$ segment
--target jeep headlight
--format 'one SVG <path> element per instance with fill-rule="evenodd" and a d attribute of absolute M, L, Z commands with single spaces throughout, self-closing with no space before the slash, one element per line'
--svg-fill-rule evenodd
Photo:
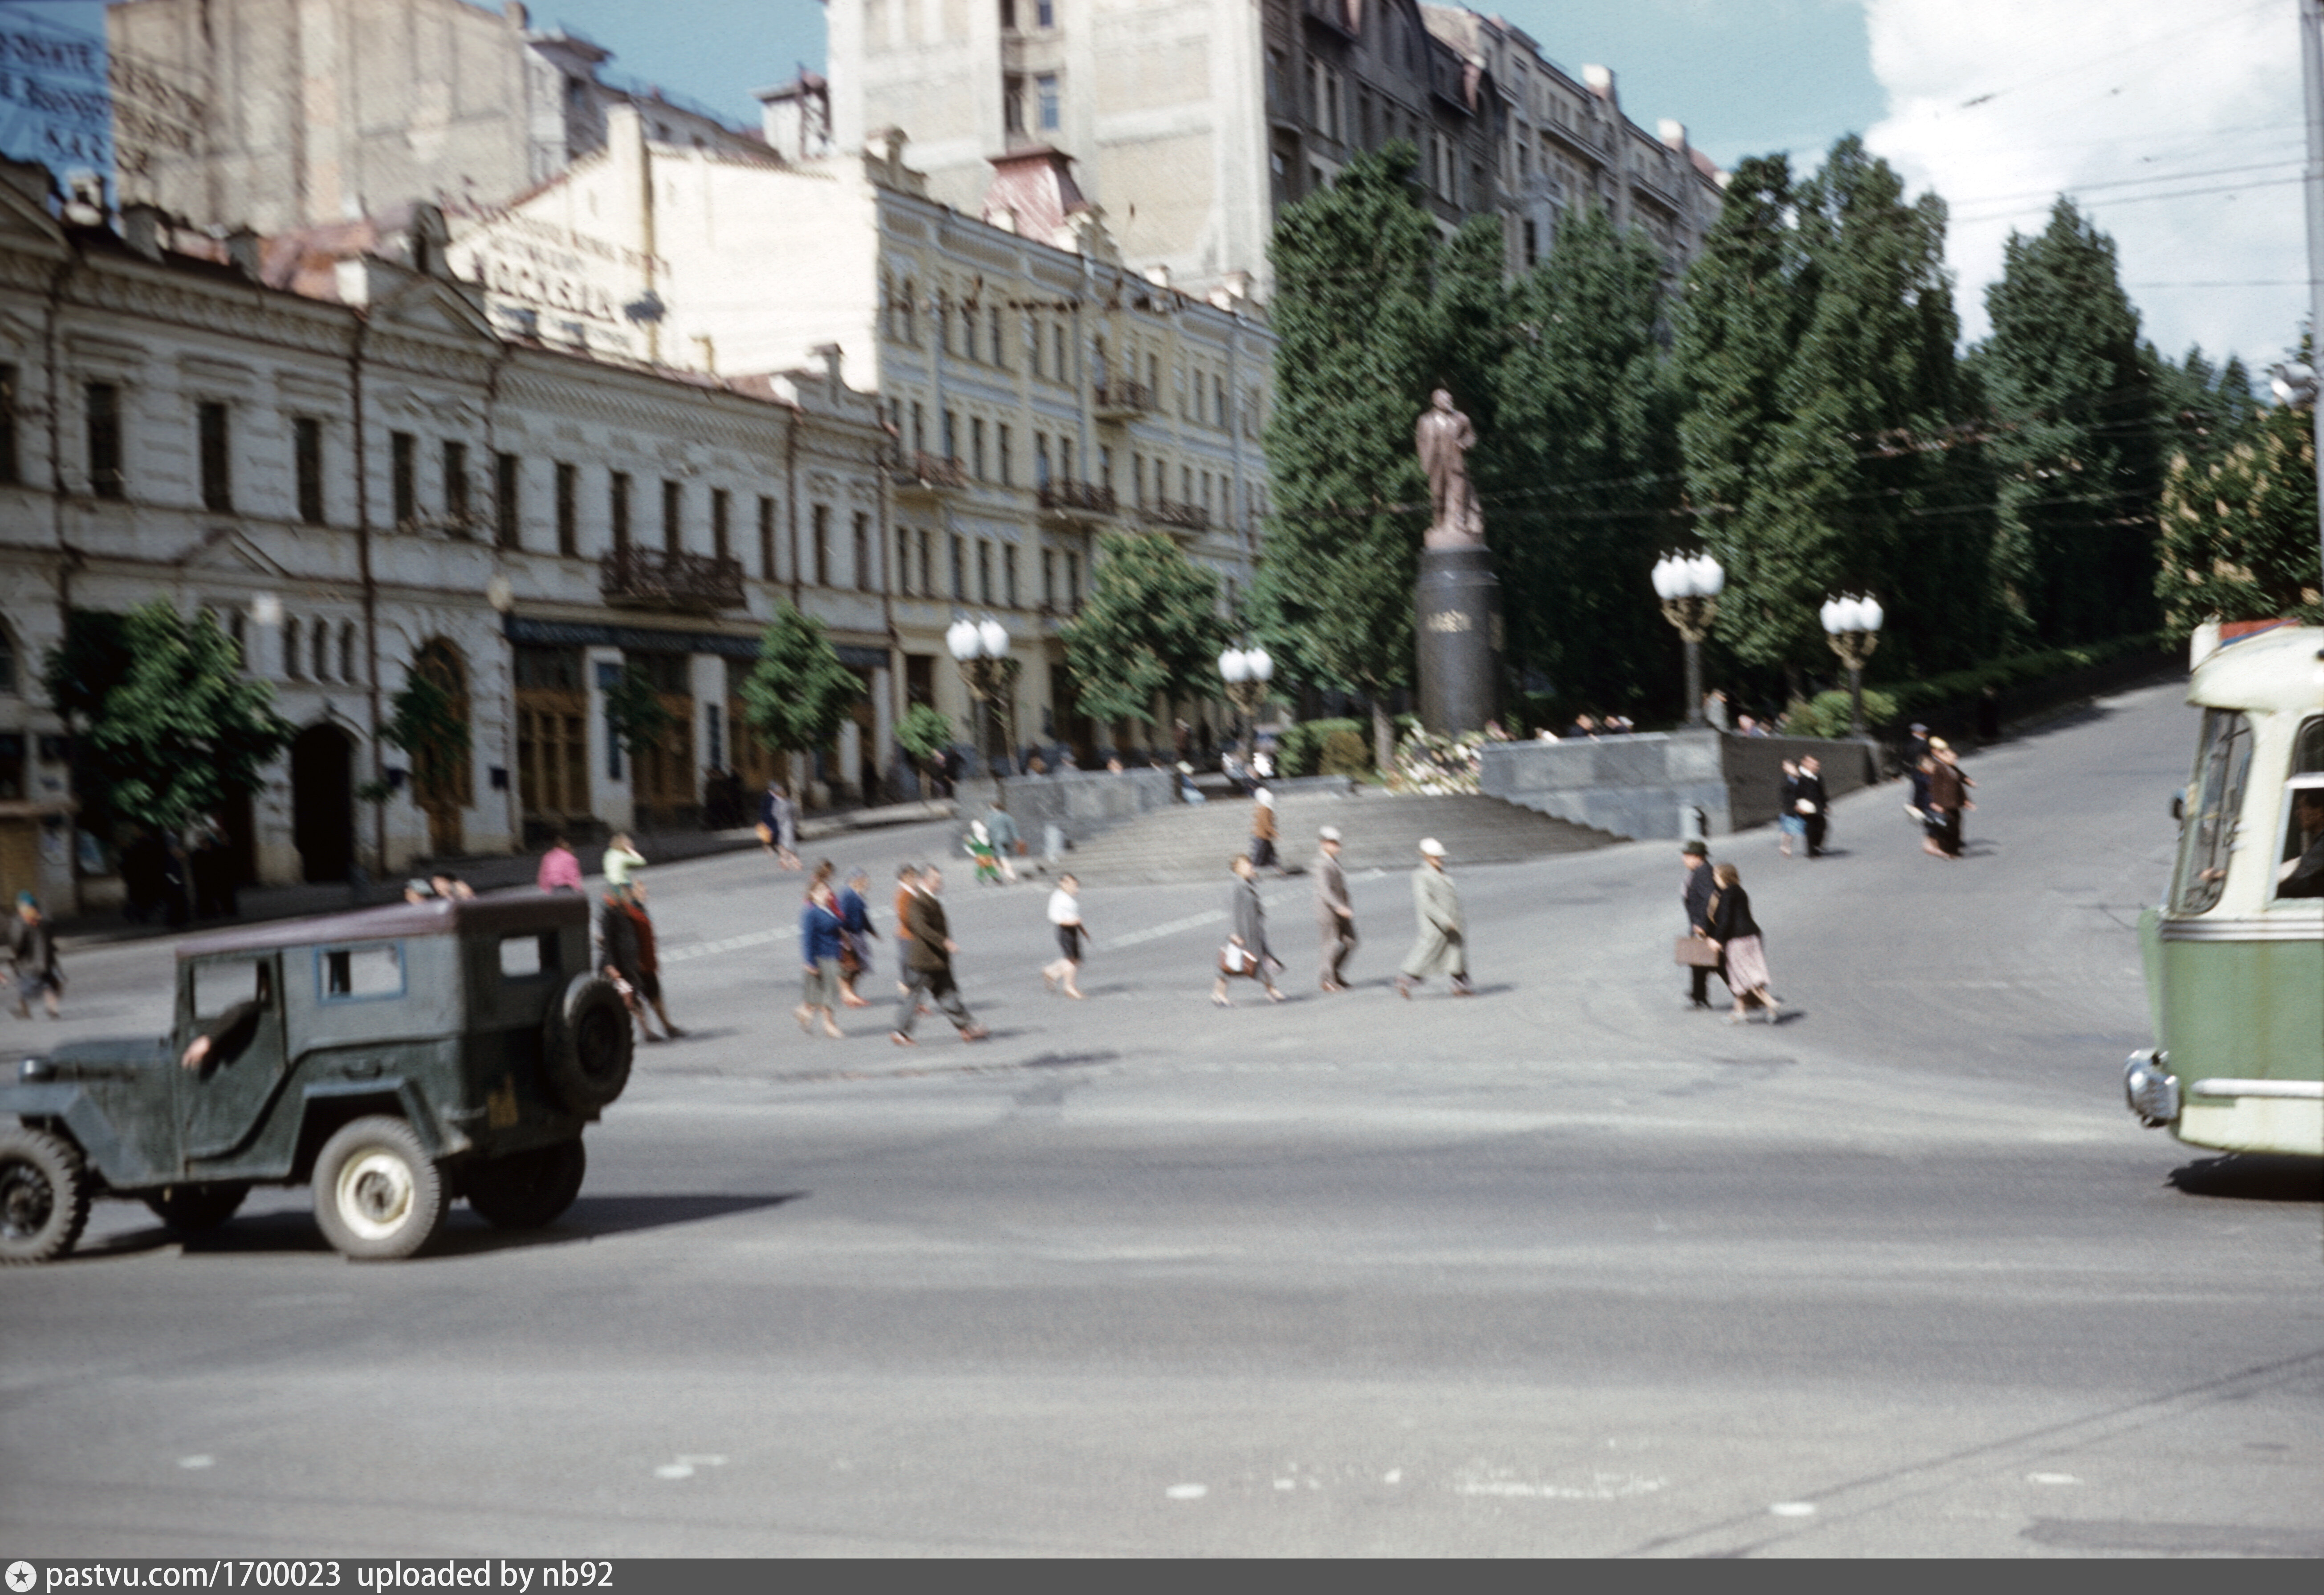
<path fill-rule="evenodd" d="M 2147 1128 L 2167 1127 L 2179 1117 L 2181 1100 L 2179 1082 L 2167 1069 L 2167 1052 L 2144 1050 L 2131 1054 L 2125 1066 L 2124 1086 L 2127 1105 Z"/>

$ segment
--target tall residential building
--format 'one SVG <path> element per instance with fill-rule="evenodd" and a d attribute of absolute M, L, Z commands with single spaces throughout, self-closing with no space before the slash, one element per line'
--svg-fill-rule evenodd
<path fill-rule="evenodd" d="M 1503 216 L 1513 270 L 1545 252 L 1562 211 L 1591 195 L 1623 218 L 1664 230 L 1683 259 L 1717 207 L 1717 174 L 1674 123 L 1655 138 L 1622 116 L 1609 71 L 1588 67 L 1579 79 L 1550 62 L 1522 32 L 1463 9 L 1387 0 L 828 0 L 833 136 L 852 151 L 890 126 L 908 133 L 936 198 L 974 215 L 981 209 L 993 158 L 1047 147 L 1074 160 L 1082 190 L 1102 210 L 1126 261 L 1201 290 L 1244 276 L 1262 298 L 1272 286 L 1265 249 L 1277 211 L 1327 183 L 1351 155 L 1400 138 L 1416 145 L 1426 200 L 1447 226 L 1480 213 Z"/>
<path fill-rule="evenodd" d="M 701 147 L 759 145 L 757 132 L 731 129 L 709 114 L 605 80 L 600 72 L 612 52 L 569 31 L 536 29 L 517 0 L 491 12 L 460 0 L 116 0 L 106 13 L 110 50 L 171 89 L 171 115 L 153 115 L 139 98 L 115 118 L 116 159 L 123 201 L 147 201 L 197 225 L 248 226 L 263 233 L 329 224 L 421 197 L 482 206 L 504 202 L 604 144 L 608 107 L 635 104 L 657 137 Z"/>

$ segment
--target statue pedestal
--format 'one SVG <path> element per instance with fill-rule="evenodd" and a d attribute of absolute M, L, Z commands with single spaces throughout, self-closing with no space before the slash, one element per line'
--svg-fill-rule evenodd
<path fill-rule="evenodd" d="M 1496 714 L 1502 633 L 1499 583 L 1491 571 L 1489 550 L 1481 546 L 1424 549 L 1420 555 L 1416 588 L 1416 639 L 1420 713 L 1424 726 L 1432 733 L 1450 736 L 1480 729 Z"/>

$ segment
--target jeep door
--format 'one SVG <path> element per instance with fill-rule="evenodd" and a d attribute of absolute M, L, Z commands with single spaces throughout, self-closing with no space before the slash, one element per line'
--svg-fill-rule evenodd
<path fill-rule="evenodd" d="M 186 1069 L 180 1094 L 180 1171 L 187 1176 L 210 1178 L 243 1173 L 263 1175 L 276 1170 L 240 1170 L 231 1165 L 255 1138 L 288 1068 L 280 954 L 267 952 L 221 955 L 187 960 L 181 973 L 178 1033 L 180 1052 L 198 1036 L 212 1037 L 212 1054 L 197 1068 Z"/>

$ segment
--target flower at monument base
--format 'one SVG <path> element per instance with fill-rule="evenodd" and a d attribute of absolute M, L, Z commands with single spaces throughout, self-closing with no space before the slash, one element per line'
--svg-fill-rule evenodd
<path fill-rule="evenodd" d="M 1480 792 L 1480 750 L 1487 736 L 1480 731 L 1450 738 L 1433 734 L 1416 727 L 1409 730 L 1397 750 L 1391 790 L 1425 795 L 1472 795 Z"/>

